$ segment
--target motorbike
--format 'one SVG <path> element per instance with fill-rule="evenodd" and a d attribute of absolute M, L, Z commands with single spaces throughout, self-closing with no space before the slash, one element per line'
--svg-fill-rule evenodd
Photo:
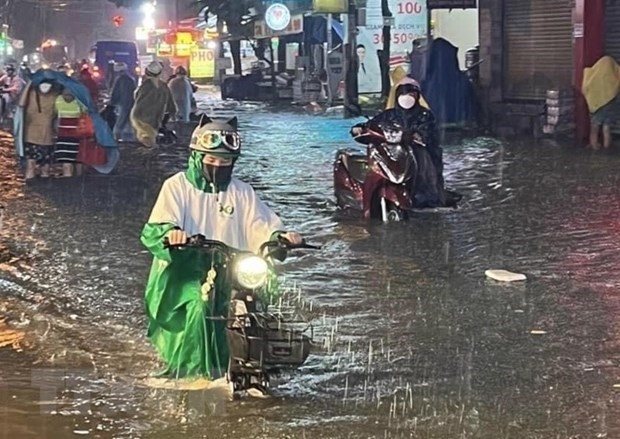
<path fill-rule="evenodd" d="M 13 119 L 16 108 L 16 103 L 13 101 L 10 103 L 7 102 L 7 97 L 10 93 L 5 89 L 0 87 L 0 126 L 4 126 L 6 122 Z"/>
<path fill-rule="evenodd" d="M 407 137 L 402 127 L 392 123 L 366 129 L 362 134 L 355 136 L 355 141 L 367 145 L 366 152 L 353 148 L 342 149 L 337 152 L 334 165 L 334 188 L 337 205 L 341 208 L 361 212 L 365 219 L 379 219 L 385 222 L 396 222 L 406 219 L 413 206 L 412 198 L 418 167 L 414 154 L 405 141 Z"/>
<path fill-rule="evenodd" d="M 297 368 L 305 362 L 310 353 L 312 342 L 312 335 L 307 335 L 312 325 L 305 321 L 293 321 L 277 310 L 271 310 L 266 298 L 270 272 L 273 272 L 273 259 L 283 260 L 288 251 L 298 249 L 319 249 L 320 247 L 305 243 L 294 245 L 283 239 L 262 244 L 258 255 L 251 252 L 236 250 L 219 241 L 206 239 L 203 235 L 193 235 L 185 244 L 170 246 L 166 239 L 163 244 L 168 248 L 189 247 L 211 252 L 216 251 L 224 255 L 227 274 L 232 281 L 233 287 L 229 296 L 229 311 L 227 316 L 204 317 L 213 320 L 226 320 L 226 337 L 229 349 L 229 363 L 227 377 L 235 398 L 253 387 L 266 395 L 270 385 L 270 378 L 285 369 Z M 215 278 L 209 272 L 206 277 L 208 281 Z M 295 324 L 302 324 L 305 329 L 296 329 Z"/>

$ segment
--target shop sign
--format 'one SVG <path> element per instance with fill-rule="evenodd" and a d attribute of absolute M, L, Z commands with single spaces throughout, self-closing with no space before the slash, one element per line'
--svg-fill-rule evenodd
<path fill-rule="evenodd" d="M 169 44 L 164 42 L 162 42 L 158 44 L 157 49 L 157 55 L 160 56 L 172 56 L 173 54 L 173 49 L 172 45 Z"/>
<path fill-rule="evenodd" d="M 176 51 L 176 56 L 181 57 L 187 57 L 191 56 L 191 50 L 194 46 L 193 36 L 191 32 L 176 32 L 176 40 L 175 47 Z"/>
<path fill-rule="evenodd" d="M 291 21 L 291 17 L 290 10 L 283 4 L 279 3 L 275 3 L 268 7 L 265 13 L 265 21 L 268 27 L 272 30 L 277 31 L 281 31 L 287 28 Z"/>
<path fill-rule="evenodd" d="M 283 30 L 279 31 L 275 31 L 268 27 L 265 21 L 259 20 L 254 23 L 254 38 L 258 39 L 269 38 L 279 36 L 289 35 L 301 33 L 303 32 L 303 14 L 297 14 L 293 15 L 288 25 Z"/>
<path fill-rule="evenodd" d="M 357 44 L 356 50 L 358 58 L 358 89 L 360 93 L 377 93 L 381 91 L 381 70 L 376 51 L 383 49 L 383 28 L 385 24 L 391 24 L 390 59 L 390 69 L 405 63 L 408 57 L 407 53 L 412 50 L 412 43 L 417 39 L 426 38 L 428 18 L 425 0 L 389 0 L 388 4 L 394 18 L 387 23 L 383 16 L 381 0 L 368 0 L 366 10 L 366 25 L 358 27 Z"/>
<path fill-rule="evenodd" d="M 195 79 L 206 78 L 213 78 L 215 75 L 215 51 L 211 49 L 193 49 L 191 53 L 189 65 L 190 72 L 190 77 Z"/>
<path fill-rule="evenodd" d="M 477 8 L 477 0 L 427 0 L 427 9 L 460 9 Z"/>
<path fill-rule="evenodd" d="M 191 56 L 191 51 L 194 45 L 192 44 L 178 44 L 174 47 L 176 48 L 175 55 L 178 57 L 187 57 Z"/>
<path fill-rule="evenodd" d="M 323 13 L 321 14 L 332 13 L 336 14 L 343 13 L 347 13 L 349 0 L 313 0 L 313 11 L 316 13 Z"/>

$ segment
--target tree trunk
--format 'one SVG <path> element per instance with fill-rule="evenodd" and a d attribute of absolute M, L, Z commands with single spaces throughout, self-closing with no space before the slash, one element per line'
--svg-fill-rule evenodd
<path fill-rule="evenodd" d="M 241 52 L 241 40 L 233 40 L 229 42 L 230 48 L 233 61 L 234 73 L 236 75 L 242 75 Z"/>
<path fill-rule="evenodd" d="M 391 32 L 391 26 L 384 25 L 382 33 L 383 39 L 383 48 L 379 56 L 379 62 L 380 62 L 382 90 L 381 94 L 382 98 L 387 99 L 389 95 L 391 86 L 390 79 L 390 54 Z M 381 0 L 382 12 L 384 19 L 392 16 L 389 6 L 389 0 Z"/>

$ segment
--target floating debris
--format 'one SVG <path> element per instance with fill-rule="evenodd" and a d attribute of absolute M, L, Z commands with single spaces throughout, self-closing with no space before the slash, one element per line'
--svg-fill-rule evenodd
<path fill-rule="evenodd" d="M 497 281 L 504 282 L 509 282 L 524 281 L 528 278 L 523 274 L 511 272 L 506 270 L 498 269 L 491 269 L 485 271 L 485 275 L 490 278 Z"/>

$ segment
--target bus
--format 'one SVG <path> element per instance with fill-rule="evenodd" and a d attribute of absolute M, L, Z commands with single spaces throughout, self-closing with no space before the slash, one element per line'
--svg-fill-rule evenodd
<path fill-rule="evenodd" d="M 90 60 L 93 65 L 94 75 L 94 79 L 98 81 L 105 81 L 105 79 L 113 75 L 113 72 L 108 72 L 108 68 L 113 67 L 113 64 L 120 62 L 127 64 L 129 73 L 136 79 L 141 75 L 141 71 L 136 43 L 132 41 L 99 41 L 91 48 L 90 55 Z"/>

